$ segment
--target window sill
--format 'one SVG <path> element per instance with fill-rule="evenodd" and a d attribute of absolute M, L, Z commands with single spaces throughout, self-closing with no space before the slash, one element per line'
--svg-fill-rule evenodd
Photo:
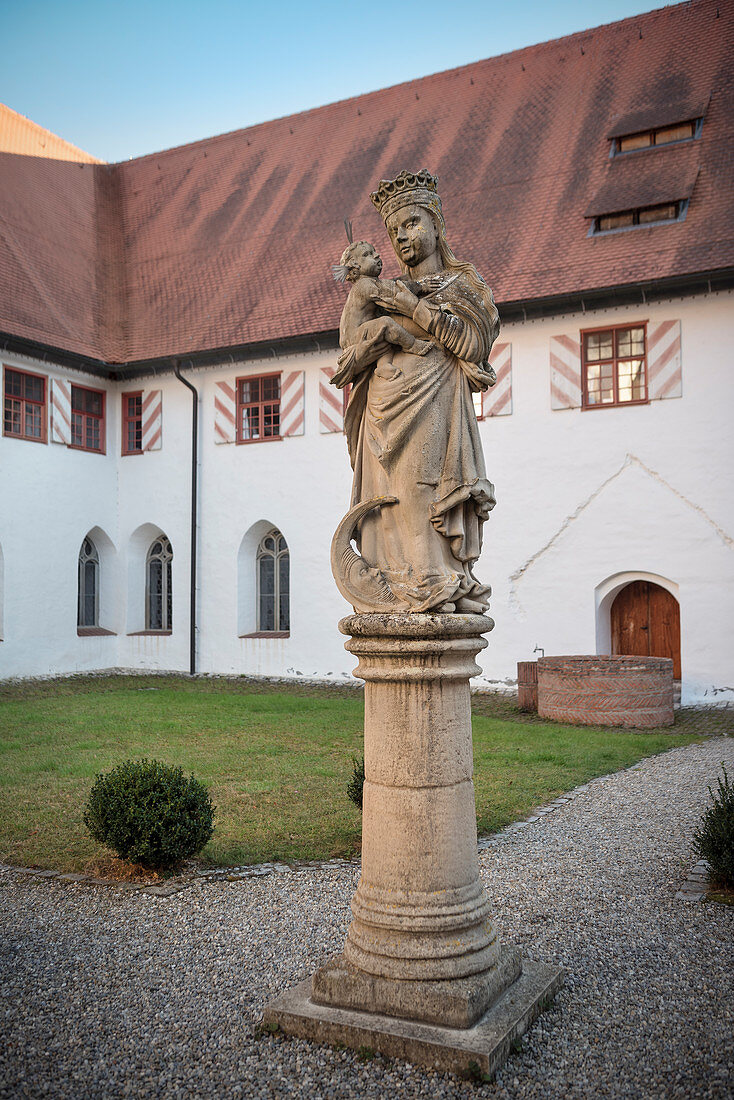
<path fill-rule="evenodd" d="M 650 400 L 646 397 L 645 399 L 622 402 L 613 402 L 594 404 L 581 404 L 581 410 L 585 412 L 603 409 L 622 408 L 641 406 L 650 404 Z"/>
<path fill-rule="evenodd" d="M 11 439 L 47 444 L 47 438 L 43 437 L 23 435 L 3 430 L 3 437 Z"/>
<path fill-rule="evenodd" d="M 149 630 L 144 630 L 132 632 L 128 632 L 128 637 L 137 636 L 169 636 L 173 634 L 172 630 L 163 630 L 147 629 Z"/>
<path fill-rule="evenodd" d="M 281 441 L 284 437 L 279 435 L 277 436 L 272 436 L 254 439 L 236 439 L 236 445 L 247 445 Z"/>
<path fill-rule="evenodd" d="M 239 635 L 239 638 L 244 639 L 282 639 L 290 637 L 290 631 L 258 631 Z"/>
<path fill-rule="evenodd" d="M 97 627 L 81 627 L 77 626 L 77 635 L 81 637 L 88 636 L 100 637 L 101 636 L 116 636 L 116 632 L 110 630 L 105 628 Z"/>

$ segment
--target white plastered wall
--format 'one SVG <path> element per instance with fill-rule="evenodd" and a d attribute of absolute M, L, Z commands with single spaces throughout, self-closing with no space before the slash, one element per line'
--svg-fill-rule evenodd
<path fill-rule="evenodd" d="M 488 474 L 496 485 L 498 502 L 485 528 L 485 549 L 475 572 L 494 589 L 491 612 L 497 624 L 480 659 L 483 686 L 514 682 L 517 661 L 533 659 L 536 643 L 548 653 L 587 653 L 607 649 L 608 594 L 620 576 L 661 578 L 681 603 L 683 702 L 732 700 L 734 555 L 734 497 L 727 482 L 734 454 L 729 420 L 734 396 L 734 375 L 730 368 L 732 294 L 715 294 L 645 306 L 617 308 L 505 326 L 500 339 L 512 343 L 513 414 L 481 422 Z M 122 385 L 108 384 L 107 455 L 92 454 L 0 437 L 0 540 L 5 562 L 4 640 L 0 645 L 0 676 L 29 675 L 109 667 L 188 670 L 189 626 L 191 394 L 171 373 Z M 314 352 L 184 371 L 200 392 L 199 513 L 197 607 L 197 667 L 202 672 L 337 679 L 349 675 L 355 661 L 345 651 L 336 623 L 349 609 L 333 585 L 329 564 L 330 535 L 349 504 L 351 474 L 343 435 L 319 432 L 319 370 L 334 365 L 334 352 Z M 630 408 L 552 411 L 549 393 L 549 337 L 599 325 L 681 320 L 683 397 Z M 241 445 L 213 442 L 215 382 L 274 370 L 305 371 L 305 433 L 282 441 Z M 240 638 L 254 622 L 254 535 L 276 525 L 289 543 L 291 567 L 291 630 L 289 639 Z M 144 619 L 144 551 L 158 532 L 165 532 L 173 547 L 174 629 L 171 637 L 139 635 Z M 102 573 L 103 625 L 118 632 L 107 638 L 76 637 L 77 556 L 83 537 L 99 527 L 109 541 Z M 142 455 L 120 456 L 120 393 L 145 387 L 163 390 L 162 449 Z M 90 377 L 5 355 L 4 363 L 92 383 Z"/>

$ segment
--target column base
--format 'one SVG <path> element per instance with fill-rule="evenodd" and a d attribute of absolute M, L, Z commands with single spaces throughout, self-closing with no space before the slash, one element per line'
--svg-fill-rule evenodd
<path fill-rule="evenodd" d="M 312 978 L 312 1001 L 319 1004 L 381 1014 L 456 1028 L 470 1028 L 521 974 L 521 956 L 518 949 L 505 947 L 500 950 L 497 962 L 490 970 L 466 977 L 443 980 L 402 980 L 373 975 L 352 967 L 341 954 L 316 972 Z"/>
<path fill-rule="evenodd" d="M 387 1057 L 398 1058 L 441 1072 L 449 1072 L 476 1079 L 478 1075 L 493 1076 L 511 1052 L 513 1042 L 525 1032 L 546 1007 L 562 984 L 563 972 L 559 967 L 525 959 L 522 963 L 522 973 L 472 1027 L 456 1028 L 419 1022 L 394 1016 L 318 1004 L 312 1000 L 312 979 L 307 979 L 278 997 L 265 1008 L 263 1023 L 269 1028 L 278 1028 L 287 1035 L 332 1045 L 344 1045 L 356 1050 L 369 1050 Z"/>

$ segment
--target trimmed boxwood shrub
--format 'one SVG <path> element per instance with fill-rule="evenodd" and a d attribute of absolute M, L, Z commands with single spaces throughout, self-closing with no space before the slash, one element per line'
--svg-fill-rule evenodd
<path fill-rule="evenodd" d="M 734 887 L 734 786 L 730 782 L 725 768 L 722 763 L 723 779 L 718 778 L 718 795 L 709 787 L 712 803 L 705 812 L 698 830 L 694 836 L 694 844 L 699 855 L 708 861 L 714 876 L 722 881 L 726 886 Z"/>
<path fill-rule="evenodd" d="M 84 823 L 95 840 L 111 848 L 122 858 L 153 868 L 168 868 L 199 851 L 212 836 L 214 809 L 206 787 L 192 775 L 187 778 L 180 767 L 173 767 L 154 760 L 125 761 L 107 773 L 96 776 L 84 815 Z"/>

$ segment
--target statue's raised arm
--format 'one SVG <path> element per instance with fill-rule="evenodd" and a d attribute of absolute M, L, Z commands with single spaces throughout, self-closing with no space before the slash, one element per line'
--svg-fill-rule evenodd
<path fill-rule="evenodd" d="M 361 293 L 368 315 L 356 326 L 347 316 L 363 278 L 356 280 L 341 323 L 342 353 L 334 384 L 353 383 L 344 423 L 354 474 L 351 512 L 339 526 L 332 549 L 332 563 L 338 586 L 357 611 L 485 612 L 490 592 L 471 571 L 481 551 L 483 524 L 495 502 L 493 487 L 487 479 L 471 392 L 484 390 L 495 382 L 488 358 L 500 325 L 491 291 L 472 264 L 458 261 L 448 245 L 436 178 L 425 170 L 382 181 L 370 198 L 381 213 L 403 273 L 398 282 L 379 280 L 375 264 Z M 350 537 L 358 543 L 361 559 L 350 548 Z"/>

